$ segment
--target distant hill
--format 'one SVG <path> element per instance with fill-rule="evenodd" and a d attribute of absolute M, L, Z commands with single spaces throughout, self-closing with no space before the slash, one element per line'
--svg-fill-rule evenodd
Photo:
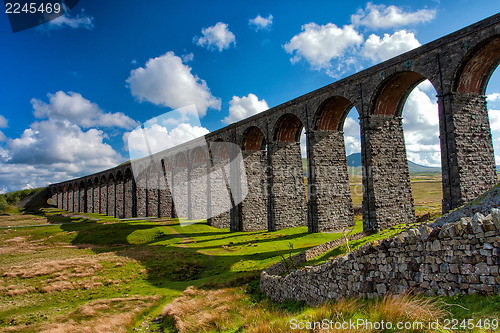
<path fill-rule="evenodd" d="M 415 163 L 411 161 L 408 161 L 409 171 L 411 174 L 418 173 L 440 173 L 442 168 L 438 167 L 433 167 L 423 166 Z M 361 153 L 355 153 L 348 156 L 347 157 L 347 165 L 351 167 L 360 167 L 362 166 L 361 161 Z"/>
<path fill-rule="evenodd" d="M 441 173 L 441 167 L 433 167 L 423 166 L 410 161 L 408 161 L 409 170 L 410 174 L 423 173 Z M 350 172 L 356 170 L 355 168 L 358 168 L 362 166 L 361 159 L 361 153 L 355 153 L 347 156 L 347 164 L 349 168 Z M 304 157 L 303 161 L 304 173 L 306 169 L 306 160 Z M 500 166 L 497 166 L 497 170 L 500 171 Z"/>

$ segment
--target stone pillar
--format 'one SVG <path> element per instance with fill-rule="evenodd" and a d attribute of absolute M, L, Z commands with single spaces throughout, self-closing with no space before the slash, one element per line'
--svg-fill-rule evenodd
<path fill-rule="evenodd" d="M 346 156 L 344 141 L 344 134 L 340 131 L 322 131 L 311 132 L 307 134 L 308 146 L 309 169 L 308 186 L 309 203 L 308 232 L 341 231 L 354 225 L 354 214 L 350 190 Z"/>
<path fill-rule="evenodd" d="M 84 184 L 83 186 L 81 185 L 79 189 L 79 212 L 84 213 L 86 212 L 86 206 L 87 208 L 86 201 L 87 196 L 86 194 L 86 190 Z"/>
<path fill-rule="evenodd" d="M 188 172 L 187 165 L 182 165 L 174 167 L 173 174 L 173 184 L 174 188 L 173 195 L 176 213 L 179 218 L 188 218 Z"/>
<path fill-rule="evenodd" d="M 211 148 L 212 155 L 210 173 L 209 185 L 210 205 L 209 218 L 208 223 L 215 228 L 229 228 L 231 223 L 230 211 L 231 207 L 229 176 L 229 156 L 225 154 L 222 154 L 216 151 L 223 148 L 224 143 L 216 142 Z"/>
<path fill-rule="evenodd" d="M 304 226 L 307 224 L 307 213 L 305 193 L 304 175 L 300 147 L 300 142 L 274 142 L 270 144 L 270 148 L 272 172 L 272 193 L 273 217 L 270 227 L 271 231 L 284 229 L 293 227 Z"/>
<path fill-rule="evenodd" d="M 67 195 L 67 210 L 69 211 L 73 211 L 73 189 L 68 188 Z"/>
<path fill-rule="evenodd" d="M 107 183 L 107 215 L 112 216 L 116 216 L 116 212 L 115 207 L 116 207 L 116 203 L 115 190 L 116 184 L 113 178 L 110 178 Z"/>
<path fill-rule="evenodd" d="M 93 188 L 93 213 L 99 213 L 100 209 L 100 186 L 98 181 L 94 181 Z"/>
<path fill-rule="evenodd" d="M 101 180 L 100 187 L 100 191 L 99 189 L 100 195 L 100 204 L 99 213 L 102 214 L 106 215 L 108 214 L 107 211 L 107 182 Z"/>
<path fill-rule="evenodd" d="M 136 188 L 133 176 L 130 174 L 126 174 L 124 181 L 124 195 L 123 193 L 124 201 L 124 218 L 130 218 L 136 216 Z"/>
<path fill-rule="evenodd" d="M 92 213 L 93 211 L 93 198 L 94 198 L 93 194 L 94 188 L 93 190 L 93 185 L 90 181 L 89 183 L 88 181 L 86 189 L 87 201 L 87 208 L 86 212 L 88 213 Z"/>
<path fill-rule="evenodd" d="M 154 217 L 158 217 L 158 203 L 159 197 L 158 190 L 158 175 L 156 171 L 150 171 L 147 175 L 147 216 Z"/>
<path fill-rule="evenodd" d="M 115 185 L 115 194 L 116 202 L 115 200 L 116 212 L 116 217 L 121 219 L 125 217 L 124 212 L 124 203 L 125 199 L 124 198 L 124 182 L 123 178 L 117 177 L 117 179 Z"/>
<path fill-rule="evenodd" d="M 241 223 L 242 231 L 248 231 L 267 230 L 267 204 L 266 167 L 267 165 L 266 150 L 258 150 L 256 151 L 243 151 L 243 158 L 245 166 L 248 189 L 247 195 L 241 204 Z"/>
<path fill-rule="evenodd" d="M 63 192 L 62 190 L 58 190 L 57 195 L 57 208 L 59 209 L 63 209 Z"/>
<path fill-rule="evenodd" d="M 363 176 L 363 230 L 368 231 L 376 231 L 386 229 L 395 225 L 415 222 L 415 217 L 404 138 L 402 123 L 402 118 L 397 118 L 390 116 L 369 116 L 359 119 L 362 130 L 361 138 L 362 148 Z"/>
<path fill-rule="evenodd" d="M 443 96 L 438 96 L 442 169 L 443 195 L 442 209 L 444 213 L 471 201 L 484 192 L 493 187 L 497 183 L 495 162 L 486 99 L 483 95 L 456 93 L 449 93 Z"/>
<path fill-rule="evenodd" d="M 190 180 L 189 185 L 191 186 L 190 190 L 191 210 L 191 219 L 203 219 L 207 218 L 207 164 L 206 159 L 199 161 L 195 160 L 191 161 L 190 176 Z"/>
<path fill-rule="evenodd" d="M 171 190 L 172 186 L 172 169 L 170 164 L 166 165 L 164 170 L 162 166 L 162 175 L 159 176 L 164 178 L 161 178 L 159 182 L 159 217 L 170 217 L 168 218 L 174 217 L 172 209 L 173 207 Z"/>
<path fill-rule="evenodd" d="M 137 217 L 146 217 L 147 215 L 147 186 L 146 171 L 144 170 L 135 178 L 136 180 L 136 200 Z"/>
<path fill-rule="evenodd" d="M 79 191 L 78 186 L 74 186 L 73 189 L 73 211 L 75 212 L 79 212 Z"/>

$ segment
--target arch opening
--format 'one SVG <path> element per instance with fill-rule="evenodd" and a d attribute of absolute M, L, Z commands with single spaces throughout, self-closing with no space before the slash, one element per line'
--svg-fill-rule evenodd
<path fill-rule="evenodd" d="M 256 126 L 253 126 L 245 130 L 242 141 L 242 150 L 247 151 L 252 151 L 265 150 L 266 146 L 265 137 L 262 131 Z"/>
<path fill-rule="evenodd" d="M 392 75 L 380 84 L 372 100 L 371 114 L 383 116 L 393 116 L 400 117 L 406 100 L 413 89 L 422 82 L 426 80 L 424 76 L 416 72 L 409 71 L 407 72 L 401 72 Z"/>
<path fill-rule="evenodd" d="M 275 126 L 273 138 L 274 142 L 299 142 L 303 127 L 302 121 L 296 116 L 292 114 L 286 114 L 281 116 Z"/>
<path fill-rule="evenodd" d="M 454 83 L 454 91 L 461 93 L 471 93 L 481 95 L 485 95 L 490 78 L 500 62 L 500 35 L 481 43 L 472 50 L 468 54 L 458 69 Z"/>

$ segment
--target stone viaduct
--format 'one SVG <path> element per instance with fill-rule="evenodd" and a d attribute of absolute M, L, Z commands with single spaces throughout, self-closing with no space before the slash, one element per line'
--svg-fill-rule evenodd
<path fill-rule="evenodd" d="M 447 212 L 473 199 L 496 184 L 496 170 L 485 93 L 489 78 L 500 61 L 500 13 L 491 17 L 425 45 L 290 101 L 206 135 L 206 148 L 191 147 L 189 142 L 138 161 L 135 169 L 130 162 L 106 171 L 49 186 L 52 198 L 59 208 L 77 212 L 94 212 L 124 218 L 152 216 L 197 218 L 192 211 L 207 210 L 210 225 L 221 228 L 230 227 L 231 231 L 274 230 L 307 225 L 309 232 L 338 230 L 354 224 L 344 142 L 343 125 L 348 112 L 355 107 L 359 114 L 362 152 L 363 230 L 380 230 L 397 224 L 413 222 L 415 217 L 402 124 L 404 103 L 412 90 L 427 78 L 437 91 L 442 165 L 443 211 Z M 232 189 L 229 200 L 220 200 L 220 189 L 227 189 L 234 178 L 225 166 L 233 157 L 232 152 L 220 143 L 233 143 L 241 148 L 249 191 L 240 204 L 235 198 L 244 197 Z M 306 135 L 308 176 L 306 197 L 299 138 L 304 127 Z M 210 177 L 217 172 L 225 175 L 226 184 Z M 178 192 L 175 206 L 172 198 L 172 188 Z M 207 177 L 195 177 L 199 170 Z M 175 187 L 176 182 L 188 185 Z M 193 185 L 202 190 L 192 191 Z"/>

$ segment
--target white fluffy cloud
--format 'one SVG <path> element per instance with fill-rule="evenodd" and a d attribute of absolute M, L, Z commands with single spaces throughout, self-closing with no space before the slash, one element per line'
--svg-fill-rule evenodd
<path fill-rule="evenodd" d="M 98 105 L 82 97 L 81 94 L 73 92 L 66 93 L 62 91 L 59 91 L 54 94 L 48 94 L 49 100 L 49 104 L 37 99 L 31 99 L 35 117 L 39 119 L 48 118 L 52 120 L 66 120 L 73 124 L 81 126 L 85 128 L 96 127 L 116 127 L 130 129 L 138 125 L 137 122 L 120 112 L 116 113 L 106 113 L 101 110 Z"/>
<path fill-rule="evenodd" d="M 414 34 L 401 30 L 391 35 L 386 33 L 382 39 L 378 36 L 374 34 L 370 35 L 363 46 L 362 53 L 364 57 L 376 62 L 386 60 L 401 54 L 412 49 L 419 47 L 420 45 L 419 41 L 415 38 Z"/>
<path fill-rule="evenodd" d="M 220 110 L 221 106 L 221 100 L 213 96 L 205 81 L 192 74 L 189 66 L 183 64 L 182 59 L 171 52 L 169 52 L 159 57 L 153 58 L 148 60 L 144 68 L 140 67 L 131 71 L 130 76 L 127 81 L 131 90 L 132 95 L 140 101 L 148 101 L 154 104 L 169 107 L 173 109 L 195 104 L 200 116 L 204 116 L 208 108 Z"/>
<path fill-rule="evenodd" d="M 355 14 L 351 16 L 352 23 L 357 26 L 365 26 L 373 29 L 405 26 L 418 23 L 423 23 L 428 22 L 435 18 L 436 14 L 436 10 L 423 9 L 413 12 L 405 12 L 400 8 L 393 5 L 387 6 L 383 5 L 376 5 L 370 2 L 367 4 L 365 9 L 361 9 Z"/>
<path fill-rule="evenodd" d="M 363 37 L 355 30 L 353 26 L 344 26 L 342 29 L 331 23 L 321 26 L 315 23 L 310 23 L 302 26 L 302 32 L 294 36 L 284 47 L 287 53 L 292 54 L 291 62 L 295 63 L 304 58 L 315 70 L 326 70 L 329 75 L 332 74 L 332 59 L 343 59 L 343 61 L 348 61 L 344 57 L 347 50 L 351 48 L 359 46 L 363 43 Z"/>
<path fill-rule="evenodd" d="M 500 93 L 493 93 L 488 95 L 487 96 L 487 101 L 489 102 L 493 102 L 500 101 Z"/>
<path fill-rule="evenodd" d="M 103 131 L 92 128 L 85 131 L 78 126 L 65 120 L 44 120 L 46 121 L 35 122 L 18 138 L 8 140 L 5 147 L 0 153 L 0 183 L 4 184 L 10 190 L 45 186 L 51 183 L 62 181 L 93 173 L 116 166 L 125 160 L 110 145 L 104 142 L 106 135 Z"/>
<path fill-rule="evenodd" d="M 17 138 L 9 138 L 0 147 L 0 183 L 9 191 L 42 186 L 79 177 L 113 167 L 126 160 L 106 142 L 108 136 L 104 131 L 94 127 L 112 127 L 126 129 L 135 127 L 138 123 L 121 113 L 105 113 L 95 104 L 84 98 L 78 93 L 65 93 L 60 91 L 54 94 L 49 94 L 49 104 L 33 98 L 32 103 L 34 116 L 40 120 L 34 122 Z"/>
<path fill-rule="evenodd" d="M 7 128 L 8 126 L 8 121 L 4 116 L 0 115 L 0 128 Z"/>
<path fill-rule="evenodd" d="M 229 111 L 229 115 L 223 119 L 223 123 L 229 124 L 240 120 L 269 109 L 268 103 L 264 100 L 259 100 L 257 96 L 249 92 L 248 96 L 239 97 L 234 95 L 229 103 L 230 104 Z"/>
<path fill-rule="evenodd" d="M 269 30 L 273 22 L 273 16 L 271 15 L 270 14 L 267 18 L 263 18 L 263 17 L 259 15 L 253 19 L 249 19 L 249 25 L 255 29 L 256 30 Z"/>
<path fill-rule="evenodd" d="M 61 29 L 67 27 L 75 29 L 80 28 L 90 30 L 94 29 L 94 17 L 86 15 L 84 10 L 82 9 L 80 13 L 73 17 L 67 13 L 53 20 L 48 22 L 49 23 L 43 27 L 50 30 Z"/>
<path fill-rule="evenodd" d="M 129 133 L 126 133 L 123 138 L 125 143 L 132 152 L 134 158 L 146 156 L 150 153 L 154 154 L 155 153 L 176 146 L 194 139 L 199 138 L 209 133 L 209 132 L 206 128 L 186 123 L 181 123 L 170 131 L 165 127 L 158 124 L 153 124 L 152 126 L 142 129 L 136 129 Z M 152 152 L 148 152 L 147 147 L 144 143 L 144 137 L 146 135 L 150 151 Z"/>
<path fill-rule="evenodd" d="M 346 153 L 347 157 L 348 156 L 354 153 L 360 153 L 361 149 L 360 132 L 359 121 L 351 117 L 346 117 L 343 128 L 344 134 L 344 141 Z M 357 116 L 357 112 L 353 109 L 351 115 Z"/>
<path fill-rule="evenodd" d="M 222 22 L 218 22 L 216 25 L 206 28 L 202 29 L 202 37 L 195 36 L 193 40 L 198 46 L 205 47 L 210 50 L 217 50 L 221 52 L 225 49 L 229 48 L 231 45 L 236 43 L 235 35 L 228 29 L 228 25 Z"/>
<path fill-rule="evenodd" d="M 403 123 L 407 155 L 409 160 L 418 164 L 429 166 L 440 166 L 441 162 L 440 153 L 439 128 L 438 107 L 436 100 L 434 91 L 426 94 L 419 86 L 412 91 L 405 104 L 403 111 Z M 421 86 L 425 87 L 428 83 L 424 82 Z"/>

